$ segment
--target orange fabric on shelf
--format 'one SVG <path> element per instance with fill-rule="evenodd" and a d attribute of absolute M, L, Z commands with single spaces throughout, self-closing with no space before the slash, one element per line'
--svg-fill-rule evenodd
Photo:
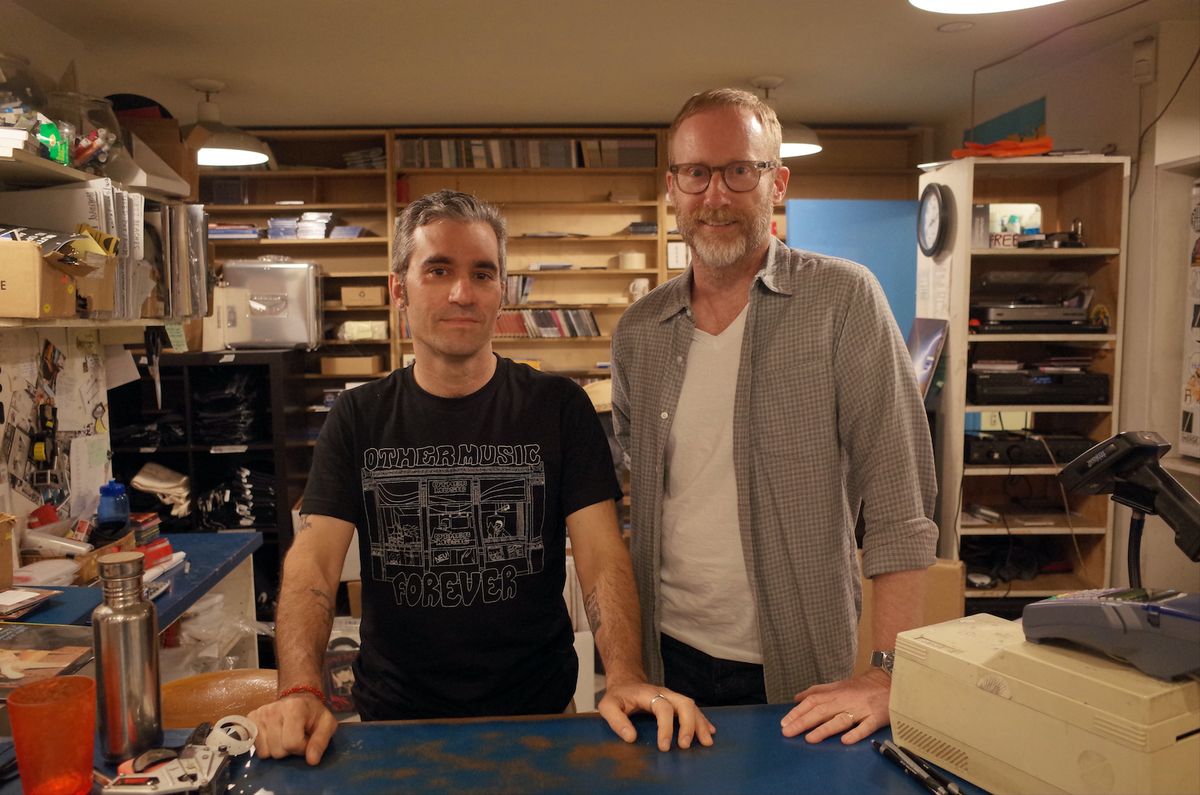
<path fill-rule="evenodd" d="M 1003 140 L 984 145 L 971 142 L 964 143 L 964 148 L 953 150 L 952 155 L 955 159 L 975 156 L 986 157 L 1014 157 L 1040 155 L 1051 151 L 1053 147 L 1053 140 L 1049 135 L 1020 141 L 1008 140 Z"/>

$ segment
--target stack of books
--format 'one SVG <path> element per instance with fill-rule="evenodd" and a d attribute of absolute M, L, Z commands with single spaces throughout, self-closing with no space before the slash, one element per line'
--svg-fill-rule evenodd
<path fill-rule="evenodd" d="M 372 147 L 343 153 L 343 158 L 347 168 L 364 169 L 386 169 L 386 157 L 383 147 Z"/>
<path fill-rule="evenodd" d="M 652 235 L 657 234 L 658 229 L 657 222 L 651 221 L 637 221 L 629 224 L 628 229 L 628 234 L 641 234 Z"/>
<path fill-rule="evenodd" d="M 258 228 L 251 224 L 208 223 L 208 238 L 215 240 L 258 239 L 261 232 Z"/>
<path fill-rule="evenodd" d="M 556 338 L 601 336 L 601 332 L 591 310 L 574 308 L 547 308 L 538 309 L 503 310 L 497 321 L 495 329 L 496 337 L 545 337 Z"/>
<path fill-rule="evenodd" d="M 534 278 L 529 276 L 517 275 L 509 275 L 507 278 L 507 301 L 511 304 L 524 304 L 529 302 L 533 286 Z"/>
<path fill-rule="evenodd" d="M 130 512 L 130 527 L 135 533 L 135 546 L 142 546 L 158 538 L 162 521 L 161 516 L 155 512 Z"/>

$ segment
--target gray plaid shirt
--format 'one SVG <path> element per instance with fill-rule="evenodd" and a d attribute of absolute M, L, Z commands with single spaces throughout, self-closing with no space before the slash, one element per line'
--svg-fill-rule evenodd
<path fill-rule="evenodd" d="M 930 436 L 911 361 L 876 278 L 860 264 L 791 249 L 775 239 L 751 288 L 734 408 L 734 462 L 743 553 L 758 614 L 767 699 L 784 702 L 810 685 L 846 678 L 853 666 L 862 593 L 853 532 L 861 505 L 865 523 L 862 571 L 868 576 L 932 565 L 938 529 L 931 519 L 937 489 Z M 632 473 L 632 557 L 642 606 L 644 655 L 652 681 L 663 682 L 658 629 L 662 510 L 666 471 L 665 447 L 684 376 L 693 328 L 689 270 L 638 301 L 623 315 L 613 341 L 613 420 Z"/>

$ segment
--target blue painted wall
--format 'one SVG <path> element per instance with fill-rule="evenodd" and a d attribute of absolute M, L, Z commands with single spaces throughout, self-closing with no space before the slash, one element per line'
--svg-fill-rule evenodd
<path fill-rule="evenodd" d="M 916 227 L 917 201 L 843 200 L 788 200 L 786 206 L 787 241 L 790 246 L 853 260 L 866 266 L 876 275 L 884 290 L 902 336 L 908 335 L 915 313 L 916 268 Z"/>

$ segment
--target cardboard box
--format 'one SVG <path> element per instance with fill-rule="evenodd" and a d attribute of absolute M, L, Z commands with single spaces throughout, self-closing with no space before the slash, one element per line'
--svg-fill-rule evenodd
<path fill-rule="evenodd" d="M 8 589 L 12 586 L 14 564 L 14 530 L 17 518 L 9 514 L 0 513 L 0 591 Z"/>
<path fill-rule="evenodd" d="M 321 359 L 320 373 L 324 375 L 373 375 L 383 370 L 383 357 L 379 355 L 371 355 L 369 356 L 326 356 Z"/>
<path fill-rule="evenodd" d="M 343 306 L 350 307 L 368 306 L 372 307 L 387 306 L 386 289 L 382 286 L 363 285 L 361 286 L 342 286 L 341 291 L 341 299 Z"/>
<path fill-rule="evenodd" d="M 41 256 L 40 248 L 35 242 L 0 240 L 0 317 L 35 319 L 76 317 L 76 286 L 71 267 L 51 263 Z M 91 272 L 91 267 L 81 267 L 76 273 Z"/>
<path fill-rule="evenodd" d="M 91 552 L 81 555 L 74 556 L 74 560 L 79 566 L 74 585 L 87 585 L 94 581 L 98 578 L 98 560 L 101 556 L 120 551 L 128 551 L 136 548 L 135 532 L 131 530 L 115 542 L 95 549 Z M 36 554 L 36 552 L 22 551 L 21 556 L 22 565 L 45 559 L 50 559 L 56 556 Z"/>
<path fill-rule="evenodd" d="M 87 300 L 87 317 L 106 317 L 115 309 L 115 293 L 117 262 L 115 257 L 107 257 L 101 269 L 91 276 L 76 279 L 76 288 L 78 295 Z"/>
<path fill-rule="evenodd" d="M 351 580 L 346 583 L 350 615 L 355 618 L 361 618 L 362 613 L 361 609 L 362 603 L 362 584 L 361 580 Z"/>

